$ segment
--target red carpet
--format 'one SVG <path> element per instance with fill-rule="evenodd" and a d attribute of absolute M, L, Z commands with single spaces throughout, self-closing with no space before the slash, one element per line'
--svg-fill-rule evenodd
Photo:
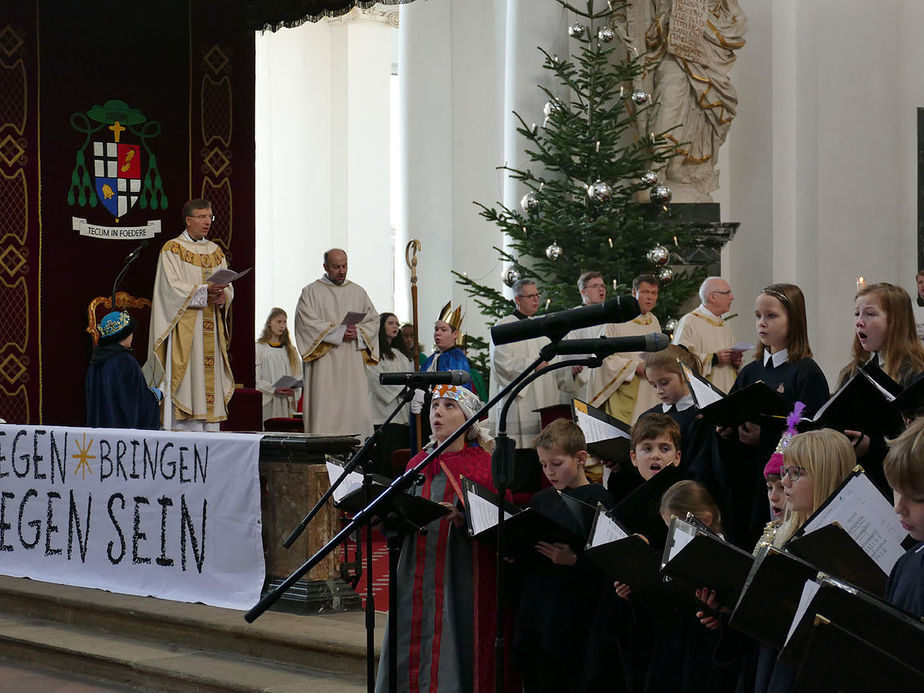
<path fill-rule="evenodd" d="M 373 592 L 376 611 L 385 613 L 388 609 L 388 557 L 386 541 L 383 533 L 377 529 L 372 529 L 373 549 Z M 366 569 L 366 551 L 365 536 L 363 535 L 361 547 L 362 563 L 360 574 L 355 589 L 362 599 L 365 609 L 367 580 Z M 348 561 L 354 561 L 356 557 L 356 542 L 348 541 L 344 547 Z M 356 571 L 351 568 L 349 577 L 353 577 Z"/>

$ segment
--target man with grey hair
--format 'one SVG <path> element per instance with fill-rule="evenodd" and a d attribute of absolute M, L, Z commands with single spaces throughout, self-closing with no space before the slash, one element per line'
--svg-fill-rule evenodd
<path fill-rule="evenodd" d="M 540 415 L 535 409 L 558 404 L 558 391 L 556 378 L 551 374 L 540 377 L 518 393 L 507 414 L 506 429 L 509 437 L 515 440 L 517 447 L 527 447 L 541 429 Z M 490 380 L 490 396 L 493 397 L 539 357 L 539 350 L 549 342 L 549 338 L 542 336 L 502 345 L 490 344 L 491 375 Z M 516 308 L 512 314 L 501 319 L 497 324 L 501 325 L 532 318 L 539 310 L 540 294 L 534 281 L 530 279 L 520 279 L 512 286 Z M 497 406 L 490 411 L 490 429 L 493 435 L 496 431 L 501 407 Z"/>
<path fill-rule="evenodd" d="M 699 290 L 701 305 L 681 318 L 673 336 L 673 343 L 685 347 L 699 358 L 703 367 L 703 375 L 722 391 L 728 392 L 734 383 L 742 360 L 742 352 L 732 348 L 736 342 L 731 328 L 721 316 L 728 313 L 734 300 L 734 296 L 728 283 L 720 277 L 714 276 L 705 279 Z"/>

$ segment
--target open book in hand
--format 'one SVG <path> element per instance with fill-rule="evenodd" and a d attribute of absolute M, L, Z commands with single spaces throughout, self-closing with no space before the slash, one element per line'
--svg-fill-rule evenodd
<path fill-rule="evenodd" d="M 271 386 L 275 389 L 283 388 L 294 389 L 303 387 L 303 380 L 289 375 L 283 375 Z"/>
<path fill-rule="evenodd" d="M 236 272 L 227 268 L 219 268 L 208 277 L 207 282 L 214 284 L 227 284 L 237 280 L 247 274 L 252 268 L 248 268 L 240 272 Z"/>
<path fill-rule="evenodd" d="M 797 427 L 801 431 L 823 428 L 830 428 L 841 431 L 848 430 L 861 431 L 865 433 L 892 436 L 901 432 L 905 426 L 898 408 L 892 404 L 901 388 L 876 366 L 860 369 L 821 407 L 817 411 L 812 419 L 802 419 Z"/>
<path fill-rule="evenodd" d="M 504 556 L 521 559 L 539 557 L 535 547 L 539 541 L 568 544 L 577 554 L 585 543 L 576 534 L 535 510 L 531 508 L 521 509 L 510 503 L 504 502 L 504 546 L 501 552 Z M 476 539 L 497 549 L 498 498 L 495 492 L 469 479 L 463 478 L 462 483 L 469 533 Z"/>
<path fill-rule="evenodd" d="M 904 553 L 903 543 L 907 536 L 889 502 L 860 469 L 856 468 L 815 512 L 795 534 L 784 548 L 829 574 L 879 595 L 883 594 L 887 578 L 896 562 Z"/>
<path fill-rule="evenodd" d="M 662 559 L 661 574 L 671 579 L 680 591 L 694 599 L 696 590 L 703 588 L 715 589 L 718 605 L 730 609 L 735 606 L 753 564 L 753 556 L 732 545 L 704 526 L 674 517 L 671 521 Z"/>
<path fill-rule="evenodd" d="M 700 409 L 703 419 L 716 426 L 738 426 L 746 422 L 752 422 L 762 424 L 771 423 L 781 427 L 785 425 L 785 419 L 792 409 L 792 405 L 778 392 L 772 389 L 762 381 L 757 382 L 729 394 L 723 398 L 709 403 Z M 693 401 L 696 403 L 696 394 Z"/>
<path fill-rule="evenodd" d="M 588 541 L 584 553 L 601 567 L 610 579 L 626 584 L 632 589 L 632 599 L 662 598 L 666 589 L 660 574 L 660 556 L 641 535 L 630 533 L 620 522 L 609 515 L 602 506 L 598 505 Z"/>
<path fill-rule="evenodd" d="M 367 506 L 371 499 L 377 498 L 390 484 L 392 480 L 386 477 L 373 474 L 370 495 L 368 499 L 363 484 L 363 474 L 352 470 L 335 490 L 332 496 L 336 507 L 350 514 L 355 514 Z M 383 509 L 377 514 L 381 516 L 392 510 L 398 512 L 410 527 L 422 528 L 449 513 L 449 508 L 425 498 L 405 493 L 397 493 L 391 498 L 389 507 Z M 324 459 L 331 487 L 344 472 L 343 463 L 328 455 Z"/>

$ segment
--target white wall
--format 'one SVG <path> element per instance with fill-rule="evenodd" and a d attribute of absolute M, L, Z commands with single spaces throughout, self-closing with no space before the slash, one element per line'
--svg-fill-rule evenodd
<path fill-rule="evenodd" d="M 924 19 L 924 5 L 908 0 L 872 4 L 858 0 L 773 0 L 740 0 L 749 20 L 748 44 L 740 52 L 733 76 L 741 105 L 727 144 L 730 175 L 722 179 L 729 198 L 722 218 L 743 223 L 725 255 L 727 274 L 738 297 L 734 308 L 742 314 L 735 327 L 738 338 L 755 339 L 751 316 L 752 298 L 766 284 L 777 281 L 797 282 L 807 296 L 811 344 L 833 388 L 836 373 L 848 359 L 853 327 L 853 296 L 857 277 L 897 283 L 912 291 L 916 266 L 916 108 L 924 102 L 924 87 L 918 78 L 924 63 L 924 52 L 914 31 Z"/>
<path fill-rule="evenodd" d="M 379 311 L 392 310 L 394 297 L 393 242 L 389 221 L 388 176 L 389 81 L 397 47 L 397 29 L 385 23 L 372 20 L 312 23 L 256 36 L 256 163 L 257 187 L 256 309 L 255 322 L 258 334 L 272 305 L 283 306 L 292 318 L 301 288 L 322 275 L 322 252 L 333 246 L 345 248 L 349 256 L 349 277 L 363 285 Z"/>

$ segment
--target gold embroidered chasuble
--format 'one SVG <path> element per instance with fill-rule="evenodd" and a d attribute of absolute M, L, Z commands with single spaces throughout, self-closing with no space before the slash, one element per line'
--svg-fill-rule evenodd
<path fill-rule="evenodd" d="M 598 369 L 593 378 L 590 404 L 603 408 L 610 415 L 632 425 L 640 414 L 658 403 L 656 395 L 644 376 L 637 376 L 637 367 L 643 360 L 640 352 L 615 353 L 605 359 L 602 366 Z M 639 336 L 662 331 L 657 317 L 649 313 L 626 322 L 606 325 L 603 337 L 618 337 Z"/>
<path fill-rule="evenodd" d="M 724 320 L 715 316 L 701 305 L 697 309 L 683 316 L 679 322 L 674 334 L 672 342 L 686 347 L 700 359 L 705 377 L 717 387 L 727 393 L 735 382 L 737 371 L 732 364 L 723 364 L 713 365 L 712 360 L 716 352 L 735 345 L 735 337 L 731 328 Z"/>
<path fill-rule="evenodd" d="M 159 255 L 154 287 L 148 357 L 156 361 L 155 369 L 158 374 L 166 373 L 169 346 L 171 380 L 166 385 L 174 410 L 174 419 L 195 419 L 213 423 L 227 419 L 227 404 L 234 392 L 234 382 L 228 359 L 228 331 L 225 322 L 228 309 L 233 298 L 233 288 L 229 286 L 225 291 L 226 302 L 223 308 L 210 303 L 202 308 L 190 306 L 199 288 L 216 269 L 228 267 L 220 246 L 208 240 L 192 242 L 182 234 L 163 246 Z M 158 385 L 159 375 L 152 384 Z"/>

